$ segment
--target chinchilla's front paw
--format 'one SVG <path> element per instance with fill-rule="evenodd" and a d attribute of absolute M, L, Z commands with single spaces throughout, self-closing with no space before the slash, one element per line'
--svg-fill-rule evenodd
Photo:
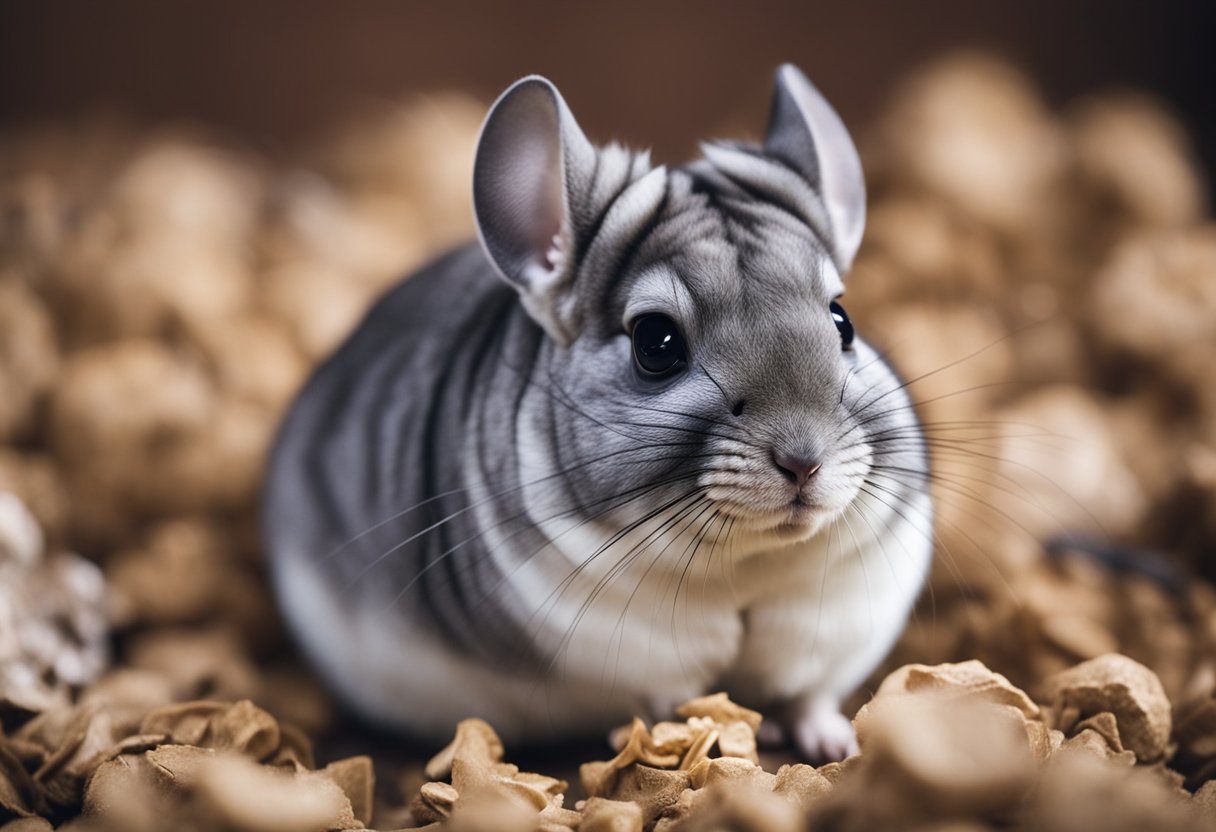
<path fill-rule="evenodd" d="M 859 752 L 856 736 L 852 724 L 840 711 L 837 702 L 815 698 L 811 698 L 791 709 L 787 718 L 786 729 L 797 748 L 809 761 L 815 764 L 840 761 Z"/>

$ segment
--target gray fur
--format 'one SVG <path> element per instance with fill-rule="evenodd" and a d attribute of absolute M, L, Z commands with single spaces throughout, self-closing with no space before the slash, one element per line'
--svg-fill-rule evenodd
<path fill-rule="evenodd" d="M 457 712 L 488 716 L 509 736 L 534 737 L 567 724 L 598 731 L 643 704 L 726 683 L 753 705 L 769 706 L 817 695 L 838 701 L 885 651 L 919 590 L 927 560 L 926 459 L 914 415 L 894 373 L 862 340 L 846 352 L 827 309 L 853 256 L 865 213 L 861 181 L 824 185 L 857 157 L 833 114 L 796 69 L 781 69 L 769 138 L 762 147 L 708 145 L 705 158 L 678 169 L 652 168 L 645 154 L 589 144 L 554 87 L 533 77 L 508 90 L 490 113 L 478 153 L 474 198 L 483 246 L 454 251 L 391 291 L 307 385 L 286 421 L 273 456 L 266 493 L 266 528 L 279 598 L 305 649 L 345 696 L 372 717 L 442 739 Z M 761 653 L 816 654 L 815 644 L 778 644 L 759 627 L 772 574 L 827 575 L 834 553 L 857 550 L 915 564 L 895 586 L 894 621 L 872 630 L 860 668 L 839 671 L 839 684 L 818 681 L 834 669 L 775 675 Z M 630 320 L 659 311 L 678 321 L 691 352 L 688 370 L 663 383 L 640 379 L 631 360 Z M 656 667 L 634 671 L 604 657 L 569 656 L 577 645 L 613 644 L 610 632 L 584 642 L 584 630 L 617 620 L 623 645 L 676 639 L 683 683 Z M 769 456 L 782 451 L 824 459 L 808 494 L 817 507 L 790 520 L 788 486 Z M 451 708 L 419 681 L 426 654 L 452 673 Z M 526 686 L 579 698 L 583 707 L 545 705 L 525 714 Z M 650 604 L 671 603 L 671 632 L 629 602 L 643 584 Z M 826 599 L 808 596 L 793 607 L 812 611 Z"/>

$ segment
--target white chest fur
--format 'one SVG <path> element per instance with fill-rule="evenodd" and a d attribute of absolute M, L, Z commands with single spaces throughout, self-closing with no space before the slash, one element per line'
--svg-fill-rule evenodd
<path fill-rule="evenodd" d="M 740 542 L 719 535 L 727 520 L 709 521 L 709 510 L 694 509 L 661 533 L 655 533 L 671 518 L 663 515 L 605 546 L 619 530 L 595 525 L 546 529 L 561 551 L 538 559 L 519 585 L 529 608 L 544 611 L 534 618 L 537 640 L 555 659 L 552 679 L 643 700 L 675 702 L 720 684 L 757 703 L 814 692 L 838 699 L 854 688 L 883 656 L 902 629 L 925 576 L 930 556 L 930 520 L 927 497 L 898 513 L 864 495 L 844 517 L 809 541 L 740 557 Z M 570 578 L 573 565 L 583 564 L 576 577 Z"/>

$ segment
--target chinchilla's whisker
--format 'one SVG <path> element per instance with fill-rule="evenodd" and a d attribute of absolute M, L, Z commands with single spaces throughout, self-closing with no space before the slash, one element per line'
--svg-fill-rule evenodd
<path fill-rule="evenodd" d="M 695 553 L 700 544 L 705 527 L 703 523 L 695 534 L 687 535 L 688 541 L 683 551 L 676 558 L 676 565 L 684 563 L 684 556 L 691 551 Z M 709 515 L 708 523 L 716 513 L 712 503 L 706 501 L 702 508 L 690 521 L 684 530 L 686 532 L 699 523 L 704 516 Z M 669 568 L 663 586 L 656 599 L 656 606 L 651 614 L 658 612 L 659 606 L 667 596 L 675 575 L 675 570 Z M 683 675 L 687 678 L 687 670 L 684 666 L 678 639 L 673 628 L 672 633 L 672 644 Z M 679 595 L 679 585 L 678 583 L 672 601 L 672 621 L 674 629 L 675 610 Z M 681 583 L 687 571 L 686 562 L 680 577 Z M 656 632 L 653 626 L 650 632 L 651 642 Z M 647 573 L 656 563 L 657 559 L 647 568 Z"/>
<path fill-rule="evenodd" d="M 525 386 L 537 389 L 569 412 L 586 419 L 600 427 L 624 438 L 637 442 L 644 442 L 639 437 L 635 437 L 608 424 L 600 418 L 578 406 L 574 399 L 555 380 L 551 371 L 547 373 L 549 385 L 541 385 L 533 376 L 519 368 L 511 365 L 503 355 L 500 359 L 500 365 L 516 373 Z M 555 395 L 555 389 L 561 396 Z"/>
<path fill-rule="evenodd" d="M 666 520 L 658 529 L 654 529 L 630 549 L 626 556 L 634 558 L 646 549 L 653 539 L 684 519 L 698 507 L 700 500 L 695 490 L 672 502 L 671 508 L 674 508 L 690 497 L 697 497 L 687 504 L 676 508 L 674 515 Z M 567 626 L 557 646 L 552 648 L 550 658 L 544 667 L 546 680 L 551 674 L 553 669 L 563 657 L 574 637 L 575 632 L 594 599 L 587 598 L 581 604 L 572 623 Z M 622 567 L 619 562 L 613 566 L 612 572 L 598 580 L 593 591 L 600 589 L 615 578 Z M 625 529 L 621 530 L 625 535 L 653 518 L 648 516 L 642 518 Z M 609 550 L 615 544 L 610 541 L 591 554 L 590 560 Z M 546 612 L 546 616 L 539 626 L 543 628 L 548 616 Z M 554 607 L 559 600 L 559 596 L 553 603 Z M 540 611 L 540 607 L 533 615 Z M 608 643 L 613 642 L 610 638 Z"/>
<path fill-rule="evenodd" d="M 734 533 L 734 528 L 737 521 L 735 517 L 724 514 L 729 522 L 725 535 L 725 549 L 722 561 L 721 571 L 726 584 L 731 594 L 732 601 L 738 604 L 738 596 L 734 584 L 737 573 L 735 560 L 736 552 Z"/>
<path fill-rule="evenodd" d="M 616 429 L 607 423 L 600 417 L 595 416 L 577 405 L 570 394 L 556 381 L 551 371 L 547 373 L 549 385 L 541 385 L 532 378 L 526 378 L 525 381 L 543 392 L 556 402 L 576 414 L 590 420 L 596 424 L 621 436 L 644 444 L 647 440 Z M 631 422 L 626 421 L 621 423 L 636 426 L 668 429 L 672 426 Z M 734 437 L 722 436 L 719 438 L 735 439 L 743 444 L 749 444 L 742 440 L 738 440 Z M 638 407 L 644 410 L 659 410 L 658 408 Z M 671 411 L 675 415 L 686 416 L 690 415 Z M 554 391 L 562 395 L 556 395 Z M 712 435 L 707 433 L 702 435 Z"/>
<path fill-rule="evenodd" d="M 647 511 L 640 517 L 630 522 L 612 534 L 589 555 L 581 560 L 549 594 L 529 618 L 529 622 L 545 608 L 553 606 L 577 579 L 589 565 L 631 533 L 657 517 L 691 499 L 700 499 L 700 488 L 694 488 Z M 539 626 L 543 627 L 544 619 Z"/>
<path fill-rule="evenodd" d="M 926 475 L 928 481 L 997 513 L 1004 519 L 1027 531 L 1012 514 L 975 495 L 972 485 L 981 484 L 1013 499 L 1021 501 L 1051 518 L 1057 526 L 1062 527 L 1066 525 L 1052 508 L 1043 504 L 1024 484 L 1017 481 L 1002 472 L 983 467 L 981 471 L 988 477 L 951 470 L 949 476 L 939 470 L 931 471 Z M 901 466 L 882 463 L 873 466 L 875 471 L 908 475 L 909 470 Z M 1028 469 L 1048 482 L 1063 494 L 1067 495 L 1058 484 L 1039 472 Z M 1089 520 L 1101 527 L 1100 522 L 1090 513 Z M 1008 483 L 1019 490 L 1014 490 L 1003 483 Z M 1088 514 L 1084 506 L 1076 504 Z"/>
<path fill-rule="evenodd" d="M 860 440 L 838 450 L 843 453 L 861 446 L 867 449 L 863 452 L 841 460 L 837 464 L 844 465 L 860 462 L 868 456 L 872 460 L 880 460 L 888 458 L 902 458 L 928 450 L 932 459 L 949 461 L 953 467 L 962 465 L 979 473 L 973 478 L 976 482 L 987 483 L 992 480 L 1009 482 L 1025 492 L 1025 485 L 1011 478 L 1001 467 L 1008 466 L 1019 468 L 1034 476 L 1041 477 L 1052 484 L 1059 492 L 1064 493 L 1058 484 L 1042 472 L 1006 455 L 989 452 L 989 445 L 982 440 L 969 438 L 946 441 L 909 436 L 905 437 L 890 437 L 870 441 Z M 937 466 L 931 466 L 927 473 L 931 479 L 936 476 Z M 1000 487 L 1003 492 L 1010 493 L 1007 489 Z"/>
<path fill-rule="evenodd" d="M 649 483 L 593 502 L 588 505 L 579 505 L 548 518 L 551 520 L 586 510 L 591 506 L 616 500 L 628 495 L 630 499 L 626 500 L 622 503 L 614 503 L 598 515 L 593 515 L 582 522 L 586 523 L 590 520 L 619 508 L 664 486 L 689 479 L 694 476 L 686 474 Z M 484 536 L 485 532 L 499 528 L 509 522 L 529 516 L 530 512 L 526 509 L 476 533 L 427 561 L 426 565 L 415 574 L 396 596 L 393 603 L 397 603 L 424 575 L 463 546 Z M 371 571 L 368 567 L 356 577 L 356 581 Z M 482 556 L 487 557 L 493 553 L 495 548 L 491 547 Z M 393 552 L 390 550 L 376 559 L 381 560 Z"/>
<path fill-rule="evenodd" d="M 979 427 L 1018 427 L 1025 428 L 1048 435 L 1053 435 L 1043 430 L 1042 426 L 1014 419 L 1000 418 L 978 418 L 974 419 L 945 419 L 923 420 L 918 423 L 924 431 L 931 431 L 935 429 L 952 430 L 964 430 Z"/>
<path fill-rule="evenodd" d="M 601 511 L 585 516 L 576 524 L 549 539 L 527 557 L 520 560 L 509 573 L 503 575 L 498 582 L 473 603 L 471 609 L 475 609 L 494 596 L 501 587 L 521 568 L 533 557 L 556 543 L 562 537 L 592 522 L 616 509 L 644 499 L 667 483 L 659 483 L 616 503 Z M 552 656 L 544 663 L 542 676 L 537 681 L 547 682 L 556 663 L 563 654 L 569 638 L 563 637 L 558 646 L 550 651 Z M 502 662 L 506 667 L 519 667 L 519 661 L 528 650 L 528 645 L 522 643 L 517 647 L 514 659 Z M 548 617 L 548 612 L 545 617 L 538 625 L 531 635 L 532 643 L 544 627 Z M 645 517 L 618 532 L 623 535 L 645 522 L 650 517 Z M 548 605 L 548 598 L 545 604 L 540 605 L 525 622 L 525 626 L 529 626 L 534 617 Z M 611 540 L 599 548 L 591 557 L 595 557 L 612 546 Z M 563 512 L 548 519 L 564 516 L 571 512 Z M 685 495 L 684 499 L 696 494 L 695 490 Z"/>
<path fill-rule="evenodd" d="M 823 611 L 825 607 L 825 596 L 828 580 L 829 568 L 834 551 L 832 545 L 834 539 L 837 543 L 837 551 L 843 548 L 843 540 L 839 528 L 840 518 L 838 515 L 827 528 L 828 536 L 823 552 L 823 565 L 820 580 L 820 588 L 816 613 L 816 623 L 810 649 L 813 653 L 817 649 L 819 642 L 819 636 L 823 629 Z"/>
<path fill-rule="evenodd" d="M 731 403 L 731 398 L 727 393 L 725 389 L 709 371 L 704 365 L 701 365 L 702 372 L 706 375 L 719 391 L 722 395 L 725 404 L 730 405 Z"/>
<path fill-rule="evenodd" d="M 964 598 L 974 600 L 973 589 L 966 580 L 960 562 L 961 558 L 935 529 L 931 536 L 935 549 L 945 565 L 957 589 Z M 939 518 L 938 521 L 943 523 L 956 534 L 965 539 L 975 550 L 981 554 L 1000 582 L 1004 590 L 1015 604 L 1021 605 L 1021 600 L 996 561 L 969 532 L 956 523 Z M 916 510 L 902 495 L 873 482 L 871 486 L 886 494 L 899 503 Z M 937 599 L 934 583 L 930 580 L 928 584 L 931 614 L 936 622 Z M 882 498 L 870 492 L 877 500 Z M 901 513 L 903 509 L 895 509 Z"/>
<path fill-rule="evenodd" d="M 701 576 L 701 626 L 703 631 L 708 632 L 709 626 L 705 614 L 707 603 L 706 593 L 710 582 L 710 570 L 716 555 L 720 564 L 725 561 L 721 547 L 723 543 L 723 534 L 728 531 L 728 526 L 733 524 L 733 518 L 729 518 L 719 510 L 715 510 L 714 515 L 722 520 L 719 526 L 709 549 L 709 554 L 705 559 L 705 568 Z M 686 627 L 688 623 L 686 614 Z"/>
<path fill-rule="evenodd" d="M 905 520 L 911 519 L 904 511 L 909 510 L 921 512 L 920 508 L 909 501 L 903 493 L 882 485 L 871 480 L 867 480 L 860 490 Z M 953 554 L 936 529 L 931 527 L 929 532 L 921 531 L 921 535 L 938 551 L 947 555 L 947 567 L 964 597 L 970 597 L 970 588 L 965 585 L 962 573 L 952 556 Z M 933 593 L 932 582 L 929 582 L 930 593 Z"/>
<path fill-rule="evenodd" d="M 866 589 L 865 594 L 870 616 L 870 631 L 874 631 L 873 589 L 871 585 L 868 570 L 865 564 L 865 558 L 860 557 L 856 559 L 861 569 Z M 854 547 L 854 551 L 861 552 L 863 548 L 859 539 L 848 518 L 848 511 L 841 513 L 839 518 L 848 531 Z"/>
<path fill-rule="evenodd" d="M 559 472 L 528 483 L 520 484 L 497 494 L 488 496 L 477 502 L 462 507 L 405 538 L 379 554 L 369 562 L 348 582 L 347 590 L 365 577 L 380 563 L 386 558 L 403 549 L 409 544 L 439 529 L 456 518 L 485 505 L 506 494 L 513 493 L 561 475 Z M 684 460 L 711 455 L 705 454 L 696 454 L 690 455 L 681 454 L 669 456 L 651 457 L 639 460 L 617 461 L 617 465 L 650 465 L 667 460 Z M 510 520 L 526 516 L 527 508 L 506 519 Z M 674 447 L 685 443 L 673 443 Z M 575 469 L 570 467 L 567 472 Z"/>
<path fill-rule="evenodd" d="M 898 505 L 893 504 L 887 500 L 885 495 L 867 487 L 869 479 L 861 486 L 860 491 L 894 512 L 906 521 L 909 519 Z M 913 524 L 909 524 L 918 530 L 919 535 L 925 539 L 927 543 L 936 550 L 946 546 L 933 524 L 927 533 Z M 926 580 L 925 585 L 929 598 L 931 611 L 930 615 L 932 622 L 936 622 L 937 601 L 935 588 L 931 580 Z M 912 612 L 913 619 L 916 623 L 919 629 L 923 626 L 914 605 Z M 883 519 L 884 524 L 888 523 L 887 519 Z M 864 506 L 864 502 L 858 505 Z"/>
<path fill-rule="evenodd" d="M 650 548 L 653 541 L 673 530 L 693 512 L 702 509 L 696 516 L 699 517 L 708 507 L 701 494 L 695 500 L 671 517 L 666 519 L 643 539 L 630 548 L 597 582 L 580 606 L 574 621 L 568 630 L 563 649 L 567 649 L 576 629 L 594 604 L 607 588 Z M 647 572 L 658 560 L 667 549 L 666 545 L 652 560 Z M 684 530 L 671 534 L 672 542 L 679 539 Z M 640 580 L 635 585 L 630 597 L 643 585 Z M 694 516 L 688 525 L 696 521 Z M 627 601 L 624 611 L 628 609 Z M 624 619 L 619 617 L 618 623 Z"/>
<path fill-rule="evenodd" d="M 1008 461 L 1007 456 L 996 454 L 1007 445 L 1003 438 L 984 438 L 944 439 L 936 438 L 920 439 L 908 436 L 878 438 L 867 444 L 876 451 L 881 450 L 888 453 L 906 453 L 910 450 L 926 449 L 932 452 L 931 456 L 936 457 L 965 455 L 972 458 L 988 460 L 995 463 L 1004 463 Z M 1053 444 L 1045 446 L 1051 450 L 1060 451 L 1061 447 Z"/>
<path fill-rule="evenodd" d="M 935 522 L 947 524 L 953 532 L 961 536 L 974 546 L 976 551 L 982 554 L 1000 580 L 1005 590 L 1013 602 L 1020 605 L 1022 603 L 1015 590 L 999 567 L 996 561 L 968 531 L 957 524 L 939 516 Z M 934 531 L 933 536 L 936 541 L 936 549 L 947 558 L 945 562 L 950 569 L 958 589 L 967 597 L 971 597 L 971 588 L 967 585 L 962 571 L 957 562 L 957 557 L 947 546 L 938 533 Z M 872 477 L 867 482 L 869 486 L 891 497 L 911 509 L 917 509 L 904 494 L 880 483 Z M 979 521 L 987 524 L 988 519 L 959 504 L 955 504 L 960 510 Z M 881 472 L 875 472 L 877 476 L 898 482 L 895 478 Z M 1020 523 L 1010 518 L 1013 523 L 1025 533 L 1030 534 Z"/>
<path fill-rule="evenodd" d="M 682 655 L 679 649 L 679 638 L 676 622 L 677 612 L 681 591 L 685 586 L 697 554 L 702 551 L 702 545 L 715 522 L 720 516 L 720 512 L 714 510 L 698 530 L 696 536 L 686 549 L 688 555 L 684 562 L 673 596 L 669 627 L 678 657 Z M 694 651 L 692 657 L 696 669 L 704 676 L 707 670 Z M 689 599 L 686 593 L 685 612 L 685 632 L 692 632 L 688 624 L 688 613 Z M 681 657 L 680 662 L 682 672 L 687 680 L 688 674 Z M 712 559 L 713 545 L 707 551 L 707 562 Z"/>
<path fill-rule="evenodd" d="M 884 392 L 875 399 L 867 403 L 863 409 L 868 408 L 887 396 L 907 389 L 912 385 L 976 358 L 993 347 L 1019 336 L 1022 332 L 1049 319 L 1044 318 L 1026 323 L 993 340 L 970 353 L 908 380 L 901 381 L 898 385 Z"/>
<path fill-rule="evenodd" d="M 477 607 L 486 600 L 494 596 L 498 589 L 516 573 L 529 559 L 550 546 L 556 543 L 560 538 L 609 513 L 619 507 L 635 502 L 648 496 L 652 492 L 647 492 L 633 496 L 602 511 L 585 517 L 573 526 L 556 535 L 551 539 L 546 541 L 539 549 L 535 550 L 529 558 L 522 559 L 509 573 L 503 575 L 498 582 L 485 593 L 483 597 L 472 606 Z M 553 650 L 553 657 L 554 660 L 561 655 L 559 650 Z M 542 621 L 536 632 L 539 632 L 544 627 L 544 621 Z M 545 605 L 541 605 L 533 614 L 534 617 Z M 691 496 L 696 492 L 692 492 L 685 497 Z M 551 661 L 548 667 L 552 667 L 553 662 Z"/>
<path fill-rule="evenodd" d="M 712 505 L 706 500 L 698 500 L 689 507 L 677 521 L 685 523 L 676 534 L 671 535 L 669 539 L 650 561 L 642 575 L 635 583 L 634 587 L 629 594 L 613 629 L 613 635 L 620 631 L 623 640 L 623 623 L 626 615 L 639 590 L 646 585 L 652 570 L 664 557 L 666 553 L 692 526 L 701 516 L 712 509 Z M 630 564 L 623 560 L 618 565 L 622 570 Z M 658 598 L 666 597 L 666 586 Z M 640 550 L 635 557 L 641 555 Z M 651 610 L 652 618 L 655 610 Z"/>
<path fill-rule="evenodd" d="M 695 441 L 681 442 L 653 443 L 646 446 L 631 447 L 614 451 L 594 457 L 537 478 L 523 482 L 488 495 L 477 503 L 467 506 L 443 519 L 440 523 L 447 522 L 470 509 L 475 508 L 526 488 L 542 484 L 551 480 L 562 478 L 579 469 L 627 454 L 640 453 L 651 454 L 654 448 L 671 447 L 694 447 L 703 444 Z M 442 492 L 412 505 L 369 527 L 332 550 L 320 560 L 324 561 L 336 557 L 367 536 L 412 512 L 443 498 L 455 496 L 470 491 L 473 485 Z M 648 463 L 651 459 L 641 460 Z M 686 457 L 670 457 L 681 459 Z"/>
<path fill-rule="evenodd" d="M 1009 386 L 1010 382 L 996 382 L 986 384 L 976 385 L 937 396 L 914 403 L 901 404 L 872 413 L 867 413 L 871 404 L 851 410 L 852 425 L 835 437 L 835 441 L 839 441 L 854 431 L 863 428 L 877 421 L 888 418 L 896 414 L 903 413 L 913 414 L 919 407 L 986 389 Z"/>
<path fill-rule="evenodd" d="M 908 547 L 894 535 L 888 517 L 875 517 L 887 531 L 886 535 L 881 534 L 872 521 L 873 509 L 864 502 L 859 500 L 850 504 L 845 513 L 852 512 L 864 523 L 870 531 L 874 540 L 878 545 L 893 580 L 898 584 L 901 579 L 887 550 L 887 541 L 893 539 L 900 543 L 906 557 L 910 555 Z M 912 615 L 915 622 L 919 624 L 914 607 Z"/>
<path fill-rule="evenodd" d="M 621 423 L 632 426 L 677 432 L 737 442 L 742 445 L 755 448 L 759 448 L 756 444 L 742 438 L 712 431 L 707 431 L 695 428 L 627 420 Z"/>
<path fill-rule="evenodd" d="M 975 476 L 957 475 L 975 482 L 989 485 L 1016 499 L 1024 500 L 1034 508 L 1058 520 L 1054 511 L 1037 500 L 1024 483 L 1014 480 L 1003 468 L 1010 467 L 1018 469 L 1030 476 L 1049 484 L 1056 493 L 1079 509 L 1095 527 L 1102 528 L 1102 524 L 1089 509 L 1078 501 L 1052 477 L 1040 469 L 1027 464 L 1012 455 L 990 452 L 985 444 L 983 451 L 972 446 L 982 441 L 972 437 L 963 436 L 952 440 L 932 436 L 919 439 L 908 437 L 889 437 L 874 442 L 873 457 L 878 460 L 891 455 L 897 457 L 906 452 L 898 447 L 898 443 L 906 441 L 912 449 L 921 444 L 930 450 L 933 457 L 950 461 L 952 465 L 967 465 L 980 474 Z M 1046 431 L 1039 434 L 1011 434 L 1000 437 L 1002 446 L 1010 439 L 1039 441 L 1047 439 L 1059 440 L 1059 444 L 1047 445 L 1052 449 L 1059 449 L 1068 445 L 1069 437 Z M 940 481 L 942 475 L 935 465 L 930 468 L 930 481 Z M 1001 483 L 1009 483 L 1022 493 L 1015 493 Z"/>
<path fill-rule="evenodd" d="M 638 411 L 659 413 L 705 422 L 723 427 L 729 429 L 734 429 L 738 426 L 724 420 L 714 418 L 706 415 L 687 412 L 679 410 L 637 404 L 633 404 L 629 409 Z"/>
<path fill-rule="evenodd" d="M 680 523 L 685 523 L 675 534 L 670 535 L 669 539 L 650 561 L 643 574 L 637 581 L 625 601 L 608 640 L 609 645 L 616 641 L 616 655 L 611 684 L 615 684 L 625 633 L 624 623 L 629 610 L 638 592 L 645 584 L 652 569 L 663 557 L 673 543 L 680 539 L 704 512 L 712 508 L 707 501 L 697 500 L 680 511 L 672 520 L 648 536 L 644 544 L 636 547 L 613 567 L 613 573 L 605 579 L 605 585 L 622 572 L 648 548 L 651 541 Z M 652 643 L 648 643 L 647 661 L 651 654 Z M 588 608 L 594 601 L 594 597 L 587 600 Z M 649 633 L 653 637 L 653 626 Z"/>
<path fill-rule="evenodd" d="M 902 425 L 870 432 L 846 445 L 837 447 L 840 452 L 864 445 L 873 446 L 906 442 L 909 447 L 918 449 L 924 447 L 935 449 L 955 447 L 961 449 L 966 449 L 973 445 L 1003 444 L 1014 439 L 1044 440 L 1066 438 L 1030 424 L 1009 420 L 961 420 L 953 422 L 924 422 L 919 429 L 914 425 Z M 1031 429 L 1036 432 L 976 434 L 977 429 L 1016 427 Z M 994 457 L 998 461 L 1005 461 L 1003 457 Z"/>
<path fill-rule="evenodd" d="M 589 565 L 634 531 L 668 511 L 690 500 L 695 502 L 701 498 L 699 489 L 693 489 L 646 512 L 639 518 L 623 527 L 613 534 L 590 555 L 577 564 L 528 619 L 529 625 L 541 611 L 549 610 L 533 632 L 534 636 L 540 632 L 556 604 Z M 576 613 L 574 621 L 562 637 L 545 669 L 546 674 L 551 672 L 563 655 L 581 619 L 594 597 L 583 601 Z M 630 555 L 640 551 L 651 535 L 647 535 L 642 541 L 630 548 Z M 602 576 L 593 587 L 592 595 L 606 583 Z M 669 518 L 660 525 L 665 529 L 673 520 Z"/>
<path fill-rule="evenodd" d="M 1015 453 L 1010 453 L 1016 446 L 1032 448 L 1037 451 L 1055 454 L 1066 451 L 1070 446 L 1070 439 L 1064 436 L 1054 435 L 1037 436 L 1020 435 L 996 437 L 964 437 L 952 438 L 930 437 L 921 443 L 936 454 L 945 453 L 966 454 L 974 458 L 981 458 L 989 462 L 1002 465 L 1019 464 Z M 874 443 L 877 448 L 898 449 L 915 440 L 910 437 L 889 437 Z"/>
<path fill-rule="evenodd" d="M 843 405 L 844 399 L 848 384 L 857 370 L 853 367 L 850 367 L 846 373 L 842 383 L 838 400 L 838 405 Z"/>
<path fill-rule="evenodd" d="M 846 374 L 845 380 L 842 386 L 842 391 L 839 404 L 844 402 L 844 391 L 851 377 L 855 376 L 859 376 L 876 365 L 889 364 L 891 355 L 893 351 L 893 347 L 889 346 L 882 349 L 874 349 L 874 356 L 871 360 L 860 366 L 851 366 Z M 858 396 L 864 396 L 867 391 L 862 391 Z"/>

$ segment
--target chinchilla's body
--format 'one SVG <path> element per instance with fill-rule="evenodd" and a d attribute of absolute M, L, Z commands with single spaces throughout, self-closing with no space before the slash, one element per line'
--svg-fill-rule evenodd
<path fill-rule="evenodd" d="M 930 563 L 931 515 L 923 441 L 902 385 L 884 361 L 859 338 L 837 302 L 864 222 L 864 190 L 855 151 L 837 117 L 800 72 L 780 69 L 768 135 L 762 146 L 707 145 L 704 158 L 679 169 L 653 168 L 645 155 L 588 143 L 555 88 L 541 78 L 524 79 L 505 93 L 489 114 L 478 148 L 473 195 L 482 245 L 458 249 L 394 289 L 308 384 L 283 427 L 267 482 L 266 523 L 276 587 L 285 615 L 308 655 L 352 706 L 372 719 L 436 739 L 447 738 L 457 719 L 481 715 L 510 739 L 536 739 L 611 727 L 639 710 L 660 717 L 681 700 L 718 688 L 776 718 L 809 756 L 840 757 L 854 742 L 838 703 L 877 665 L 903 627 Z"/>

